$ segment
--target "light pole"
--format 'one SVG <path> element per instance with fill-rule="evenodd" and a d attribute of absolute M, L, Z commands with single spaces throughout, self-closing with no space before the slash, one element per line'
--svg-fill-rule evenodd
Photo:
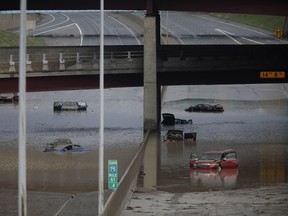
<path fill-rule="evenodd" d="M 98 186 L 98 213 L 100 216 L 103 212 L 104 204 L 104 0 L 101 0 L 100 3 L 100 73 L 99 82 L 100 96 L 100 115 L 99 136 L 99 167 Z"/>
<path fill-rule="evenodd" d="M 19 58 L 20 56 L 19 65 L 19 123 L 18 130 L 19 128 L 18 149 L 18 216 L 27 216 L 27 206 L 26 171 L 26 39 L 26 14 L 27 4 L 26 0 L 21 0 L 20 5 L 20 29 Z"/>

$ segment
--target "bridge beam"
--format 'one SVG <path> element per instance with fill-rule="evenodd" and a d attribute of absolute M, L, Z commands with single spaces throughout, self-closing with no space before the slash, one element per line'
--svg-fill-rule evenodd
<path fill-rule="evenodd" d="M 160 101 L 159 103 L 160 97 L 159 89 L 157 82 L 157 49 L 156 22 L 157 18 L 154 16 L 146 16 L 144 19 L 144 67 L 143 83 L 144 87 L 144 131 L 152 130 L 158 130 L 159 126 L 159 107 Z"/>
<path fill-rule="evenodd" d="M 160 87 L 157 81 L 157 46 L 159 45 L 159 41 L 157 35 L 157 26 L 159 23 L 159 17 L 155 16 L 154 11 L 152 14 L 153 8 L 149 10 L 151 10 L 144 19 L 144 72 L 143 76 L 144 96 L 144 135 L 149 131 L 153 134 L 159 134 L 160 118 Z M 160 144 L 157 138 L 159 136 L 151 136 L 151 139 L 148 140 L 146 145 L 143 162 L 145 175 L 144 178 L 144 188 L 154 189 L 157 185 L 159 163 L 160 159 L 159 152 L 159 148 Z"/>

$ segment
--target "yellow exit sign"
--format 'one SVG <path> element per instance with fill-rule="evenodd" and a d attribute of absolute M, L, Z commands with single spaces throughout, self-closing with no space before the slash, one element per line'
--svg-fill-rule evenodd
<path fill-rule="evenodd" d="M 268 78 L 272 79 L 277 78 L 285 78 L 285 72 L 277 71 L 275 72 L 260 72 L 260 78 Z"/>

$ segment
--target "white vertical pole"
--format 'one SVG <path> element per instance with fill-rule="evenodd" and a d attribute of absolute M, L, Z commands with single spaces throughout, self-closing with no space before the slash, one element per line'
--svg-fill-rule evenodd
<path fill-rule="evenodd" d="M 168 46 L 168 33 L 169 35 L 168 28 L 168 11 L 166 11 L 166 43 Z"/>
<path fill-rule="evenodd" d="M 26 4 L 27 6 L 26 0 L 21 0 L 20 7 L 20 43 L 19 54 L 20 58 L 19 65 L 19 119 L 18 157 L 18 216 L 27 216 L 27 207 L 26 184 L 26 58 Z"/>
<path fill-rule="evenodd" d="M 99 167 L 98 188 L 98 213 L 100 216 L 103 212 L 104 204 L 104 0 L 101 0 L 100 5 L 100 26 L 101 24 L 100 31 L 100 77 L 99 81 L 100 95 L 100 117 L 99 136 Z"/>

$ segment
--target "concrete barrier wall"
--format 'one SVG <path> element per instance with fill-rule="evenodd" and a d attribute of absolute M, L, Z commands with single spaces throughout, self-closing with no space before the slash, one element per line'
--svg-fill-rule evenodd
<path fill-rule="evenodd" d="M 135 189 L 137 185 L 137 181 L 140 170 L 142 163 L 146 144 L 149 140 L 149 138 L 150 132 L 148 131 L 145 136 L 144 140 L 139 150 L 132 161 L 131 162 L 127 169 L 125 173 L 122 177 L 119 182 L 118 188 L 114 191 L 108 199 L 104 207 L 103 214 L 100 216 L 119 216 L 124 208 L 125 208 L 129 200 L 132 196 Z"/>
<path fill-rule="evenodd" d="M 20 14 L 0 14 L 0 30 L 7 30 L 14 29 L 19 27 L 20 19 Z M 35 23 L 40 20 L 40 14 L 27 14 L 27 20 L 28 22 L 33 21 L 35 21 Z"/>
<path fill-rule="evenodd" d="M 68 75 L 62 72 L 74 72 L 81 71 L 81 75 L 85 74 L 85 72 L 92 72 L 99 71 L 99 47 L 74 47 L 27 47 L 27 64 L 28 68 L 27 71 L 31 74 L 28 76 L 33 76 L 33 73 L 37 73 L 38 77 L 40 72 L 44 76 L 49 76 L 49 72 L 61 72 L 62 75 Z M 143 69 L 143 52 L 140 46 L 116 47 L 106 47 L 105 52 L 105 68 L 108 73 L 142 73 Z M 0 47 L 0 74 L 3 79 L 5 74 L 8 76 L 18 74 L 19 64 L 19 51 L 18 47 Z"/>

